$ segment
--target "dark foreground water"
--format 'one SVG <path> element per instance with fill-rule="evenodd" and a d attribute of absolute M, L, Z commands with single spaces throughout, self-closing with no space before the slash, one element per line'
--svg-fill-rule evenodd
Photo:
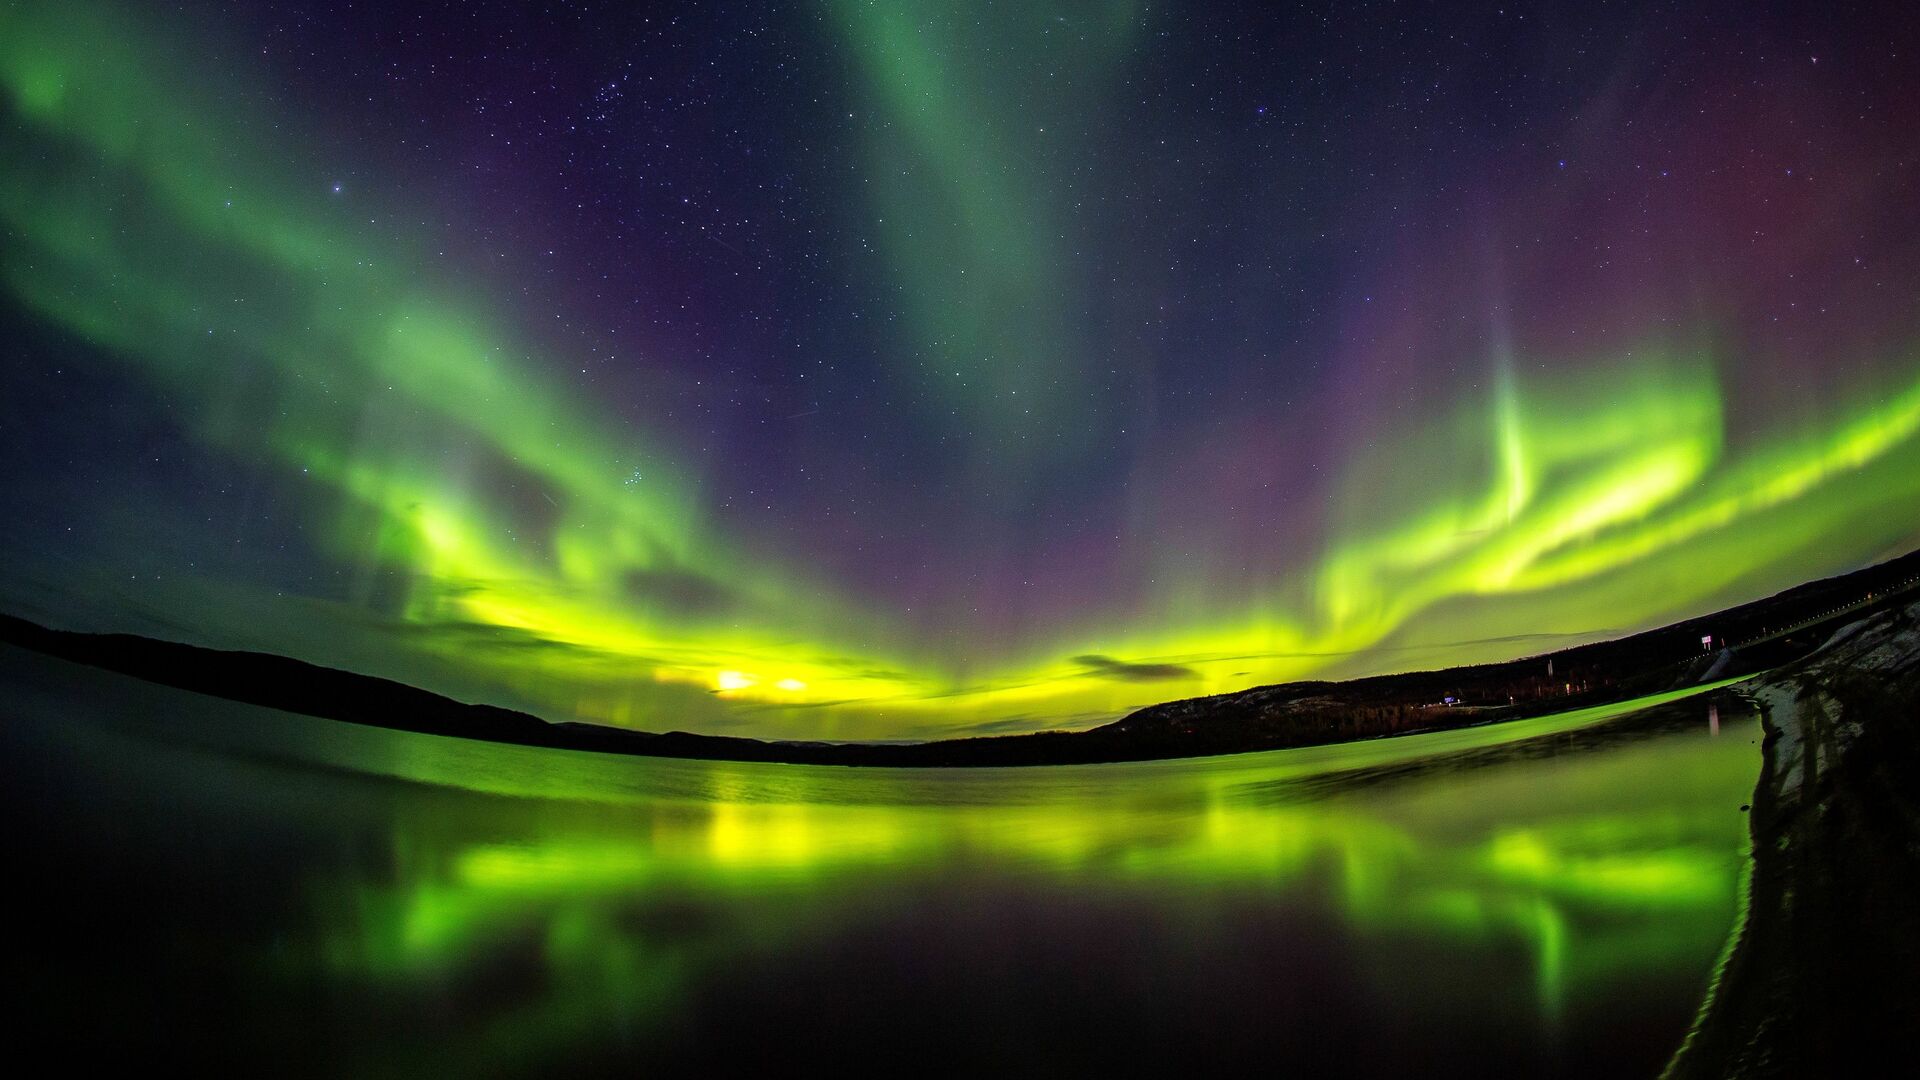
<path fill-rule="evenodd" d="M 1684 1036 L 1735 919 L 1759 732 L 1746 706 L 1727 693 L 1453 733 L 1222 758 L 1107 766 L 953 771 L 870 770 L 658 760 L 500 746 L 337 724 L 208 699 L 0 648 L 1 774 L 14 844 L 7 992 L 21 1043 L 54 1043 L 72 1064 L 133 1049 L 154 1066 L 174 1058 L 254 1074 L 477 1075 L 902 1069 L 1049 1075 L 1250 1067 L 1297 1075 L 1654 1074 Z"/>

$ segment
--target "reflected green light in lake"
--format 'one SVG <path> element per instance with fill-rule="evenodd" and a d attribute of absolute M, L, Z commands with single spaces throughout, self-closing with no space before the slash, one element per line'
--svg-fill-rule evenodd
<path fill-rule="evenodd" d="M 381 976 L 406 981 L 481 960 L 503 939 L 534 932 L 548 943 L 546 962 L 555 974 L 620 973 L 623 995 L 656 985 L 680 965 L 647 961 L 681 954 L 668 933 L 653 941 L 617 914 L 654 896 L 687 892 L 735 899 L 780 894 L 802 920 L 832 920 L 844 886 L 859 880 L 984 865 L 1034 875 L 1062 888 L 1135 890 L 1172 896 L 1232 886 L 1313 892 L 1360 934 L 1484 948 L 1519 946 L 1533 959 L 1539 1014 L 1557 1017 L 1569 994 L 1597 993 L 1662 959 L 1690 934 L 1712 940 L 1733 907 L 1740 820 L 1726 803 L 1751 784 L 1752 758 L 1698 739 L 1659 755 L 1691 782 L 1633 812 L 1616 798 L 1593 810 L 1575 805 L 1648 764 L 1631 751 L 1622 762 L 1540 763 L 1544 778 L 1476 777 L 1503 806 L 1532 804 L 1523 823 L 1494 824 L 1480 808 L 1451 812 L 1414 792 L 1340 797 L 1291 807 L 1238 798 L 1236 785 L 1210 783 L 1208 762 L 1172 779 L 1170 787 L 1123 792 L 1124 770 L 1116 770 L 1109 803 L 857 805 L 721 803 L 695 813 L 683 808 L 614 812 L 548 834 L 446 847 L 434 864 L 414 866 L 397 888 L 363 888 L 336 933 L 370 947 L 362 958 Z M 987 779 L 989 786 L 1046 781 L 1043 772 Z M 733 944 L 718 943 L 708 962 L 722 963 Z"/>
<path fill-rule="evenodd" d="M 703 1062 L 717 1024 L 776 1029 L 790 1013 L 866 1034 L 950 1022 L 1014 1053 L 1024 1010 L 1042 1009 L 1047 1040 L 1117 1040 L 1159 1024 L 1164 1045 L 1221 1038 L 1235 1010 L 1252 1010 L 1280 1049 L 1321 1026 L 1374 1025 L 1394 1039 L 1526 1068 L 1654 1066 L 1682 1037 L 1735 916 L 1747 800 L 1758 764 L 1753 721 L 1722 697 L 1720 736 L 1709 734 L 1707 702 L 1666 699 L 1637 716 L 1627 707 L 1426 736 L 1234 757 L 1087 767 L 945 771 L 835 769 L 623 758 L 471 743 L 307 720 L 224 704 L 57 731 L 84 748 L 75 759 L 118 804 L 177 807 L 202 800 L 224 822 L 171 853 L 168 872 L 222 889 L 230 855 L 257 828 L 291 832 L 300 847 L 247 868 L 244 906 L 267 930 L 221 942 L 218 967 L 250 973 L 237 1016 L 297 994 L 318 995 L 332 1028 L 354 1034 L 316 1059 L 349 1071 L 544 1071 L 574 1060 Z M 1202 1016 L 1167 1019 L 1168 1002 L 1206 1001 Z M 1099 1022 L 1053 1018 L 1064 1002 L 1081 1002 Z M 119 858 L 138 857 L 132 833 L 113 840 Z"/>

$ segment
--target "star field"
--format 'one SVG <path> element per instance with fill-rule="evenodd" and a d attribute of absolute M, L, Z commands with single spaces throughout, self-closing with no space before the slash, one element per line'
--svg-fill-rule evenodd
<path fill-rule="evenodd" d="M 913 737 L 1086 725 L 1154 701 L 1259 684 L 1502 658 L 1691 616 L 1911 548 L 1920 532 L 1920 244 L 1913 30 L 1901 13 L 1744 4 L 1280 5 L 821 1 L 784 5 L 182 3 L 177 11 L 86 0 L 0 10 L 0 496 L 0 607 L 53 623 L 281 652 L 565 718 L 778 737 Z"/>

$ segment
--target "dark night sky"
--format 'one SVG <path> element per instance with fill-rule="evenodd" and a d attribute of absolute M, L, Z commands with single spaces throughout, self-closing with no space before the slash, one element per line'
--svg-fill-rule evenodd
<path fill-rule="evenodd" d="M 1513 655 L 1680 619 L 1910 548 L 1920 534 L 1920 204 L 1914 20 L 1898 5 L 1616 4 L 797 3 L 792 5 L 79 3 L 0 7 L 0 494 L 0 607 L 50 622 L 283 652 L 564 717 L 775 736 L 900 737 L 1081 725 L 1151 701 L 1309 675 L 1347 675 Z"/>

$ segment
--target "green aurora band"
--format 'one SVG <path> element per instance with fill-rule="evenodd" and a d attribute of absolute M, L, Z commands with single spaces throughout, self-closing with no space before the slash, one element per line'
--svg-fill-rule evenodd
<path fill-rule="evenodd" d="M 1074 313 L 1088 302 L 1067 268 L 1073 236 L 1066 229 L 1074 163 L 1085 159 L 1084 136 L 1138 28 L 1139 14 L 1130 0 L 1101 0 L 1033 36 L 1004 35 L 972 12 L 922 0 L 883 5 L 838 0 L 831 6 L 864 76 L 863 87 L 886 122 L 867 150 L 874 208 L 897 279 L 904 283 L 913 327 L 902 362 L 908 379 L 928 381 L 944 409 L 928 418 L 970 436 L 981 469 L 991 467 L 1002 484 L 1026 481 L 1069 441 L 1086 440 L 1112 417 L 1077 415 L 1073 423 L 1060 422 L 1094 374 L 1075 362 Z M 1021 106 L 1039 102 L 1038 117 Z"/>
<path fill-rule="evenodd" d="M 311 200 L 293 139 L 235 74 L 226 85 L 186 66 L 168 31 L 112 7 L 26 4 L 0 10 L 0 74 L 10 115 L 0 139 L 0 217 L 10 234 L 0 268 L 14 301 L 120 362 L 171 406 L 194 439 L 238 462 L 270 462 L 331 553 L 362 576 L 357 602 L 313 602 L 334 625 L 363 625 L 374 608 L 392 636 L 382 673 L 458 672 L 481 692 L 553 715 L 648 727 L 722 728 L 767 736 L 852 738 L 1075 726 L 1146 702 L 1304 676 L 1498 658 L 1516 651 L 1503 633 L 1603 637 L 1745 598 L 1784 567 L 1837 570 L 1913 542 L 1920 482 L 1920 357 L 1875 358 L 1909 376 L 1893 389 L 1861 383 L 1832 414 L 1731 437 L 1713 332 L 1652 332 L 1617 354 L 1488 362 L 1501 375 L 1373 442 L 1342 465 L 1332 532 L 1318 556 L 1293 555 L 1230 590 L 1178 551 L 1155 552 L 1151 592 L 1124 620 L 1071 614 L 991 660 L 917 642 L 899 620 L 838 592 L 797 557 L 781 565 L 713 524 L 702 500 L 710 480 L 683 464 L 668 436 L 636 431 L 548 374 L 515 339 L 485 287 L 438 270 L 425 234 L 411 242 Z M 834 5 L 874 94 L 896 112 L 928 177 L 890 180 L 875 197 L 934 364 L 961 373 L 954 408 L 1005 438 L 1021 421 L 996 417 L 1000 390 L 1052 393 L 1018 358 L 1023 343 L 1067 341 L 1060 249 L 1040 238 L 1052 198 L 1044 176 L 970 166 L 980 152 L 1022 153 L 954 55 L 919 55 L 920 39 L 884 10 Z M 718 616 L 635 602 L 632 581 L 720 579 L 744 601 Z M 223 639 L 330 660 L 326 646 L 262 636 L 237 616 L 193 613 Z M 1086 56 L 1085 95 L 1125 51 L 1133 20 L 1117 9 Z M 1099 677 L 1088 655 L 1191 672 L 1156 684 Z M 391 571 L 406 581 L 401 598 L 374 600 Z M 958 247 L 963 258 L 938 264 L 928 252 Z M 1002 359 L 956 369 L 957 357 Z"/>

